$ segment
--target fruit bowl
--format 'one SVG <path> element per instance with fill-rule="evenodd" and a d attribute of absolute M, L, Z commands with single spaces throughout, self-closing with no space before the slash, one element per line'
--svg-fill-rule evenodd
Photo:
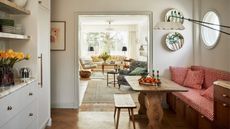
<path fill-rule="evenodd" d="M 155 85 L 160 84 L 160 80 L 157 78 L 152 77 L 152 76 L 149 75 L 145 77 L 140 77 L 142 78 L 138 79 L 139 84 L 141 85 L 152 86 L 157 86 Z"/>

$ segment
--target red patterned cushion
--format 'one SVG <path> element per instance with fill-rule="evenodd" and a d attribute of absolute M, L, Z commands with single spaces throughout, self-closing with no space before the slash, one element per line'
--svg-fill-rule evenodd
<path fill-rule="evenodd" d="M 181 85 L 183 85 L 184 80 L 188 71 L 188 68 L 182 67 L 174 67 L 170 66 L 169 68 L 171 73 L 171 80 L 172 80 L 177 83 Z"/>
<path fill-rule="evenodd" d="M 214 86 L 213 85 L 211 86 L 203 92 L 201 94 L 202 96 L 213 101 L 214 99 L 214 95 L 213 97 L 214 91 Z"/>
<path fill-rule="evenodd" d="M 202 87 L 204 76 L 204 72 L 201 70 L 194 71 L 190 70 L 188 70 L 188 72 L 184 81 L 183 85 L 187 87 L 190 87 L 196 89 L 201 89 Z"/>
<path fill-rule="evenodd" d="M 205 90 L 200 90 L 188 88 L 190 90 L 187 92 L 175 92 L 172 94 L 176 95 L 179 98 L 184 102 L 197 111 L 209 119 L 209 120 L 213 121 L 214 117 L 214 105 L 213 101 L 210 100 L 200 95 L 200 93 L 204 91 Z"/>
<path fill-rule="evenodd" d="M 201 66 L 191 66 L 191 69 L 194 70 L 204 70 L 205 74 L 203 88 L 207 89 L 208 87 L 212 86 L 214 81 L 221 80 L 225 80 L 230 81 L 230 72 L 223 71 L 211 68 L 209 68 Z"/>

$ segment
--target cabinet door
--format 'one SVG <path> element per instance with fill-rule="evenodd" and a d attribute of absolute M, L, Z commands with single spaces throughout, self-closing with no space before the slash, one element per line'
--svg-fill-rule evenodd
<path fill-rule="evenodd" d="M 49 11 L 50 9 L 50 0 L 38 0 L 38 1 L 40 5 L 41 6 L 48 9 Z"/>
<path fill-rule="evenodd" d="M 216 101 L 214 105 L 215 119 L 214 117 L 215 121 L 215 125 L 219 128 L 222 129 L 230 129 L 230 124 L 229 126 L 230 120 L 230 105 L 226 105 L 225 103 L 217 102 Z"/>
<path fill-rule="evenodd" d="M 38 21 L 38 55 L 41 56 L 39 60 L 38 71 L 39 77 L 38 96 L 38 119 L 39 129 L 43 128 L 49 119 L 50 121 L 50 11 L 44 8 L 40 7 L 39 6 L 38 13 L 38 18 L 39 16 L 37 23 Z"/>

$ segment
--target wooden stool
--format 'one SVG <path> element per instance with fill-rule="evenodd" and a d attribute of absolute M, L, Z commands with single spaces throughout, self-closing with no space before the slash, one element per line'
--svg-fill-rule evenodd
<path fill-rule="evenodd" d="M 119 120 L 120 114 L 120 109 L 128 109 L 129 116 L 132 120 L 133 121 L 133 125 L 134 129 L 135 129 L 135 125 L 134 116 L 133 109 L 137 107 L 134 102 L 130 94 L 114 94 L 115 109 L 114 112 L 114 120 L 115 118 L 117 109 L 118 111 L 117 116 L 116 129 L 118 129 Z"/>

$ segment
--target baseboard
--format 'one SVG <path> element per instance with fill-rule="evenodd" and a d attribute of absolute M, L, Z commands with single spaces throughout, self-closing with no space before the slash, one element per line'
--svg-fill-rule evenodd
<path fill-rule="evenodd" d="M 52 119 L 50 118 L 48 118 L 47 121 L 46 121 L 41 125 L 39 129 L 46 129 L 47 126 L 51 126 L 52 124 Z"/>
<path fill-rule="evenodd" d="M 51 106 L 51 108 L 61 108 L 72 109 L 76 109 L 79 107 L 76 107 L 74 103 L 52 103 Z"/>

